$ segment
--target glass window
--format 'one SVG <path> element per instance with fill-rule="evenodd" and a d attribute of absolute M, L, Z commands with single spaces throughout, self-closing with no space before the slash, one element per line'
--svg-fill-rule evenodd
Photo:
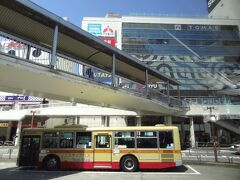
<path fill-rule="evenodd" d="M 108 135 L 98 135 L 100 136 L 96 136 L 96 148 L 110 148 L 110 136 Z"/>
<path fill-rule="evenodd" d="M 137 137 L 157 137 L 157 133 L 153 131 L 138 131 L 137 133 Z"/>
<path fill-rule="evenodd" d="M 76 137 L 76 142 L 77 148 L 83 149 L 87 148 L 91 148 L 92 144 L 91 139 L 91 134 L 93 133 L 89 132 L 77 132 Z"/>
<path fill-rule="evenodd" d="M 115 137 L 126 138 L 130 137 L 134 137 L 134 132 L 130 132 L 126 131 L 127 132 L 115 132 Z"/>
<path fill-rule="evenodd" d="M 114 144 L 115 146 L 113 147 L 121 149 L 128 148 L 135 148 L 135 138 L 134 133 L 133 131 L 129 132 L 131 131 L 128 131 L 124 132 L 115 132 Z"/>
<path fill-rule="evenodd" d="M 73 132 L 63 132 L 61 133 L 60 134 L 60 148 L 73 148 Z"/>
<path fill-rule="evenodd" d="M 58 146 L 58 144 L 59 132 L 48 132 L 43 134 L 43 139 L 42 148 L 57 148 Z"/>
<path fill-rule="evenodd" d="M 157 138 L 137 138 L 137 148 L 157 148 Z"/>
<path fill-rule="evenodd" d="M 160 131 L 159 134 L 159 140 L 160 148 L 174 149 L 172 148 L 174 148 L 173 139 L 173 132 L 171 131 Z"/>
<path fill-rule="evenodd" d="M 138 131 L 137 134 L 137 148 L 157 148 L 157 133 L 154 131 Z"/>

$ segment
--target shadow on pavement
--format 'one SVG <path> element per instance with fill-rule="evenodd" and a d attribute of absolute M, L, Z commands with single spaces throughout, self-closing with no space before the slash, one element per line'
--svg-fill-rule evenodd
<path fill-rule="evenodd" d="M 15 168 L 9 168 L 1 169 L 0 172 L 0 179 L 3 180 L 41 180 L 45 180 L 57 178 L 66 176 L 74 174 L 79 173 L 79 171 L 42 171 L 36 168 L 29 167 L 19 168 L 13 167 Z"/>
<path fill-rule="evenodd" d="M 72 175 L 83 172 L 88 171 L 89 173 L 89 170 L 83 170 L 85 171 L 77 170 L 70 170 L 50 171 L 44 171 L 44 170 L 33 167 L 20 167 L 22 168 L 14 167 L 10 167 L 12 168 L 8 168 L 2 169 L 0 171 L 0 179 L 3 180 L 16 180 L 14 179 L 21 180 L 39 180 L 43 179 L 45 180 L 49 179 L 60 178 L 60 177 L 64 178 L 64 176 Z M 180 167 L 157 170 L 139 170 L 138 172 L 185 172 L 189 169 L 184 166 L 178 166 Z M 121 171 L 99 170 L 90 170 L 90 172 L 119 172 Z"/>

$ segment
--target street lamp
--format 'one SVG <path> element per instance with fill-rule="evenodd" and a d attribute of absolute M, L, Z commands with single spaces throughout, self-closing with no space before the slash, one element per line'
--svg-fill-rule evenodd
<path fill-rule="evenodd" d="M 217 117 L 216 116 L 212 114 L 212 110 L 216 109 L 215 108 L 214 106 L 210 106 L 206 108 L 208 109 L 206 110 L 210 110 L 210 119 L 212 135 L 213 139 L 212 138 L 213 142 L 213 148 L 214 152 L 215 162 L 218 162 L 217 151 L 217 146 L 218 144 L 215 137 L 215 131 L 213 122 L 216 122 Z"/>

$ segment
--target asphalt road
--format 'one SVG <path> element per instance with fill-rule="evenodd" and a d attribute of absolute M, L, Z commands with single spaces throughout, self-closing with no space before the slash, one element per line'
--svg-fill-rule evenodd
<path fill-rule="evenodd" d="M 5 163 L 1 162 L 0 165 L 0 180 L 36 180 L 55 179 L 59 180 L 63 179 L 72 180 L 80 180 L 78 179 L 87 180 L 120 180 L 124 179 L 139 180 L 157 180 L 161 179 L 168 180 L 180 179 L 185 180 L 193 180 L 191 179 L 198 180 L 203 179 L 212 180 L 210 179 L 217 180 L 240 180 L 240 167 L 223 167 L 217 166 L 195 165 L 186 165 L 176 168 L 166 170 L 154 171 L 143 171 L 132 173 L 127 173 L 119 171 L 47 171 L 31 169 L 21 169 L 16 167 L 15 163 Z"/>

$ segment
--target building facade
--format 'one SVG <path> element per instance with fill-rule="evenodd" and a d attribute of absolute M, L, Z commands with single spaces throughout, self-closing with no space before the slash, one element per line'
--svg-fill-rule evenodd
<path fill-rule="evenodd" d="M 103 30 L 105 26 L 112 29 L 115 33 L 116 47 L 128 53 L 152 67 L 165 74 L 181 82 L 181 98 L 186 99 L 191 104 L 206 106 L 223 105 L 231 104 L 240 105 L 239 87 L 240 51 L 240 41 L 239 30 L 240 24 L 239 20 L 233 19 L 182 18 L 126 16 L 122 17 L 110 14 L 103 18 L 83 17 L 82 28 L 92 34 L 101 38 L 104 36 Z M 227 131 L 217 126 L 212 129 L 209 123 L 204 123 L 204 117 L 197 115 L 196 116 L 184 118 L 180 117 L 173 117 L 172 122 L 184 130 L 185 141 L 189 141 L 191 125 L 191 119 L 194 123 L 195 135 L 197 141 L 210 141 L 210 137 L 214 135 L 224 137 L 220 140 L 223 142 L 229 141 L 231 134 Z M 142 125 L 152 125 L 166 122 L 165 117 L 146 116 L 142 118 Z M 157 89 L 165 93 L 167 84 L 160 84 L 162 83 L 153 84 L 149 80 L 149 87 Z M 177 90 L 171 86 L 171 95 L 177 96 Z M 229 89 L 235 89 L 235 93 L 231 94 L 227 93 Z M 93 26 L 98 29 L 91 30 Z M 158 119 L 156 123 L 152 119 Z M 237 119 L 237 125 L 240 125 Z"/>
<path fill-rule="evenodd" d="M 234 19 L 239 20 L 240 18 L 240 13 L 239 9 L 240 5 L 240 1 L 238 0 L 208 0 L 207 3 L 209 15 L 209 18 L 216 18 L 223 19 L 221 18 L 228 19 Z"/>

